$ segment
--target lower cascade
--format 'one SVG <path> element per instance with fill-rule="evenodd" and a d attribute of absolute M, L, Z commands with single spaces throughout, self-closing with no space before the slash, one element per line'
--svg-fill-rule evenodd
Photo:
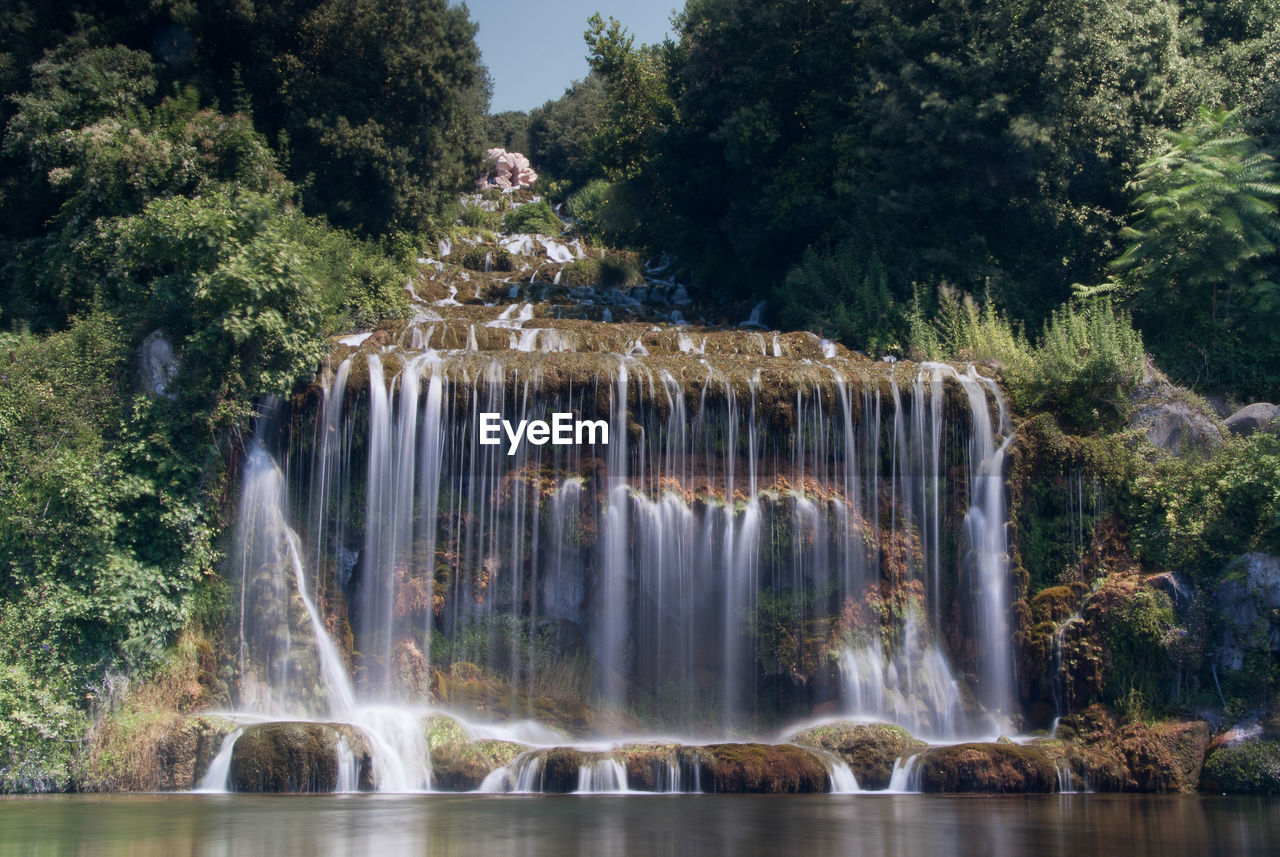
<path fill-rule="evenodd" d="M 227 735 L 201 782 L 201 790 L 324 791 L 645 792 L 919 790 L 920 737 L 933 742 L 991 739 L 1016 727 L 1003 457 L 1013 436 L 999 387 L 972 367 L 875 363 L 808 335 L 709 330 L 693 349 L 686 330 L 541 320 L 527 303 L 445 319 L 428 307 L 404 328 L 336 340 L 328 364 L 307 395 L 266 403 L 244 462 L 233 566 L 238 651 Z M 884 766 L 849 766 L 849 736 L 873 736 Z M 570 418 L 592 430 L 554 432 Z"/>

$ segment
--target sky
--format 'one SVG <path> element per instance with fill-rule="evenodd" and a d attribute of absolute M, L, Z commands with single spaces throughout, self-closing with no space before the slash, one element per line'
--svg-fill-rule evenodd
<path fill-rule="evenodd" d="M 532 109 L 561 96 L 571 82 L 584 78 L 588 72 L 584 34 L 590 14 L 598 11 L 606 20 L 611 16 L 619 20 L 636 39 L 636 44 L 661 42 L 669 33 L 671 15 L 677 7 L 683 8 L 683 0 L 554 0 L 538 3 L 509 0 L 466 0 L 472 20 L 479 25 L 477 41 L 493 81 L 491 112 Z"/>

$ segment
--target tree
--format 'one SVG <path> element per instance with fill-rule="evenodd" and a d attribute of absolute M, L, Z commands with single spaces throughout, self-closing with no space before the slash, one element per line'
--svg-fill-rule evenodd
<path fill-rule="evenodd" d="M 505 111 L 485 116 L 484 131 L 485 145 L 491 147 L 499 147 L 512 152 L 518 152 L 527 155 L 530 149 L 529 140 L 529 114 L 522 111 Z"/>
<path fill-rule="evenodd" d="M 593 157 L 592 144 L 597 130 L 607 122 L 608 108 L 604 82 L 597 74 L 590 74 L 583 80 L 572 84 L 559 99 L 549 101 L 530 113 L 528 126 L 529 150 L 528 155 L 537 170 L 556 179 L 568 181 L 579 188 L 593 178 L 603 177 L 603 172 Z"/>
<path fill-rule="evenodd" d="M 212 88 L 224 105 L 240 102 L 251 106 L 256 127 L 288 154 L 287 175 L 302 187 L 309 212 L 325 214 L 336 225 L 377 233 L 424 227 L 428 217 L 480 172 L 489 83 L 465 6 L 449 6 L 445 0 L 298 0 L 283 3 L 246 1 L 203 4 L 193 8 L 190 24 L 199 58 L 212 77 Z"/>
<path fill-rule="evenodd" d="M 1277 163 L 1240 129 L 1240 113 L 1202 109 L 1199 121 L 1183 130 L 1167 133 L 1165 150 L 1141 166 L 1130 188 L 1136 193 L 1134 223 L 1121 234 L 1131 243 L 1113 265 L 1134 302 L 1139 324 L 1162 363 L 1183 379 L 1201 379 L 1216 387 L 1242 382 L 1255 394 L 1278 380 L 1263 356 L 1280 354 L 1280 287 L 1275 256 L 1280 243 L 1279 188 Z"/>

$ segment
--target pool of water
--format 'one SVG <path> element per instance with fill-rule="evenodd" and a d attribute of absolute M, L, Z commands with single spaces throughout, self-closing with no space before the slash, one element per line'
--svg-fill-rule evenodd
<path fill-rule="evenodd" d="M 823 857 L 980 855 L 984 857 L 1123 855 L 1264 855 L 1280 853 L 1280 800 L 1190 796 L 1091 795 L 992 797 L 901 795 L 727 796 L 706 795 L 600 796 L 360 795 L 322 796 L 171 795 L 19 797 L 0 799 L 0 855 L 220 857 L 235 855 L 288 855 L 399 857 L 403 855 L 483 855 L 487 857 L 727 854 Z"/>

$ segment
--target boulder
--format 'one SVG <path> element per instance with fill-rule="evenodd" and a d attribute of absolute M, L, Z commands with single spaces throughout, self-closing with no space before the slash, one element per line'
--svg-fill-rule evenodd
<path fill-rule="evenodd" d="M 1150 442 L 1174 457 L 1180 457 L 1187 454 L 1207 457 L 1219 449 L 1223 442 L 1220 430 L 1208 416 L 1180 401 L 1157 401 L 1145 404 L 1136 410 L 1130 422 L 1131 427 L 1142 429 Z"/>
<path fill-rule="evenodd" d="M 1238 410 L 1224 421 L 1225 427 L 1234 434 L 1241 436 L 1248 436 L 1258 431 L 1280 432 L 1280 423 L 1276 422 L 1280 415 L 1280 406 L 1268 403 L 1254 403 Z"/>
<path fill-rule="evenodd" d="M 1050 793 L 1058 790 L 1057 770 L 1049 755 L 1039 747 L 1000 743 L 968 743 L 928 750 L 918 764 L 922 791 L 932 793 Z"/>
<path fill-rule="evenodd" d="M 699 756 L 696 748 L 672 744 L 637 744 L 617 747 L 614 752 L 615 757 L 621 760 L 626 770 L 628 788 L 635 791 L 658 792 L 678 790 L 671 787 L 674 781 L 680 791 L 691 790 L 698 777 Z"/>
<path fill-rule="evenodd" d="M 344 740 L 355 758 L 358 789 L 372 791 L 373 785 L 371 756 L 365 738 L 359 730 L 345 724 L 302 722 L 273 722 L 248 726 L 236 742 L 232 755 L 229 780 L 232 791 L 250 793 L 301 793 L 332 792 L 338 787 L 340 742 Z"/>
<path fill-rule="evenodd" d="M 897 759 L 920 751 L 928 745 L 916 739 L 904 728 L 889 724 L 865 724 L 846 722 L 838 722 L 804 730 L 793 735 L 790 740 L 797 744 L 815 747 L 834 753 L 847 763 L 854 774 L 860 787 L 866 790 L 878 790 L 887 788 Z"/>

